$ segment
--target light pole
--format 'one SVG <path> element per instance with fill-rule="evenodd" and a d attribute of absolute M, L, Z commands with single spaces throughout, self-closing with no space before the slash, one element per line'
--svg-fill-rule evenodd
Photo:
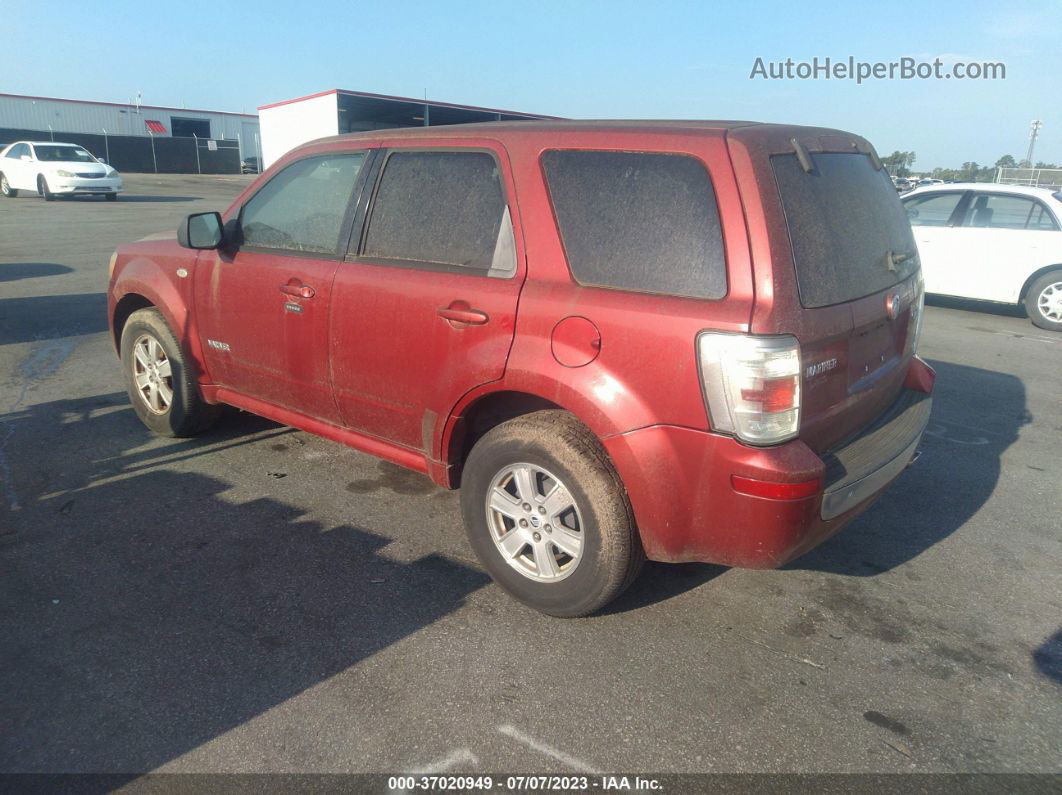
<path fill-rule="evenodd" d="M 1036 140 L 1039 132 L 1043 125 L 1040 120 L 1034 120 L 1031 124 L 1031 129 L 1028 150 L 1026 160 L 1026 168 L 1033 168 L 1033 154 Z"/>

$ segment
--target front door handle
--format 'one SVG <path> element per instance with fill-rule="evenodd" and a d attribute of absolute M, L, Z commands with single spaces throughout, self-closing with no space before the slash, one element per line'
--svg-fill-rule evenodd
<path fill-rule="evenodd" d="M 292 277 L 287 283 L 280 286 L 279 288 L 282 293 L 289 295 L 307 299 L 314 297 L 315 293 L 315 288 L 304 284 L 296 278 Z"/>
<path fill-rule="evenodd" d="M 472 308 L 465 301 L 453 301 L 450 306 L 437 309 L 437 314 L 448 321 L 454 328 L 460 328 L 469 325 L 485 325 L 489 320 L 489 316 L 484 312 Z"/>

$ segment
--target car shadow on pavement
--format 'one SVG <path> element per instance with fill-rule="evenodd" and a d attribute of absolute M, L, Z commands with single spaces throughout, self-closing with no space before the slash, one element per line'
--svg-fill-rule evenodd
<path fill-rule="evenodd" d="M 162 203 L 201 201 L 202 197 L 192 196 L 157 195 L 120 193 L 117 201 L 131 203 Z M 56 197 L 59 201 L 68 202 L 98 202 L 103 203 L 107 201 L 106 197 L 102 195 L 72 195 Z"/>
<path fill-rule="evenodd" d="M 599 612 L 602 616 L 623 613 L 663 602 L 688 592 L 714 579 L 727 571 L 728 567 L 712 564 L 692 563 L 666 564 L 649 561 L 645 566 L 641 574 L 623 594 Z"/>
<path fill-rule="evenodd" d="M 1033 661 L 1036 668 L 1040 673 L 1057 683 L 1062 685 L 1062 629 L 1059 629 L 1033 652 Z"/>
<path fill-rule="evenodd" d="M 0 282 L 3 282 L 65 274 L 74 271 L 69 267 L 61 264 L 51 263 L 29 262 L 31 263 L 0 263 Z"/>
<path fill-rule="evenodd" d="M 922 455 L 918 462 L 893 482 L 876 503 L 833 538 L 792 563 L 787 568 L 823 571 L 853 576 L 872 576 L 908 562 L 955 532 L 986 503 L 998 483 L 1003 452 L 1017 440 L 1020 429 L 1033 420 L 1027 409 L 1025 389 L 1021 379 L 1011 375 L 932 359 L 928 362 L 936 371 L 933 411 L 920 448 Z"/>
<path fill-rule="evenodd" d="M 152 770 L 216 738 L 453 612 L 489 579 L 479 571 L 433 553 L 406 563 L 379 554 L 390 540 L 353 524 L 330 528 L 305 517 L 305 511 L 272 496 L 235 498 L 229 482 L 183 468 L 179 454 L 203 454 L 283 429 L 264 420 L 235 418 L 235 426 L 188 443 L 154 439 L 135 421 L 122 393 L 36 405 L 0 416 L 0 450 L 18 472 L 19 511 L 0 504 L 0 706 L 0 771 L 136 773 Z M 55 447 L 32 449 L 32 441 L 44 425 L 63 425 Z"/>
<path fill-rule="evenodd" d="M 927 295 L 925 301 L 927 305 L 973 312 L 990 314 L 1009 317 L 1026 318 L 1027 314 L 1023 306 L 1006 304 L 988 301 L 982 301 L 937 295 Z"/>
<path fill-rule="evenodd" d="M 103 292 L 74 294 L 8 298 L 0 299 L 0 345 L 31 342 L 97 333 L 107 330 L 107 296 Z M 4 266 L 0 266 L 1 274 Z"/>
<path fill-rule="evenodd" d="M 203 197 L 193 196 L 153 195 L 137 194 L 130 194 L 122 193 L 118 200 L 119 202 L 132 203 L 162 203 L 185 202 L 198 201 Z"/>

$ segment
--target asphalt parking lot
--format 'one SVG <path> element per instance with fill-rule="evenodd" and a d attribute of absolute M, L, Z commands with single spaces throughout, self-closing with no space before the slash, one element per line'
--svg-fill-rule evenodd
<path fill-rule="evenodd" d="M 927 310 L 921 353 L 939 373 L 933 417 L 920 461 L 867 513 L 842 534 L 781 571 L 741 571 L 705 565 L 653 566 L 606 614 L 573 622 L 546 618 L 506 598 L 479 569 L 463 537 L 456 495 L 435 488 L 427 479 L 310 435 L 233 411 L 217 429 L 194 441 L 150 437 L 128 406 L 104 317 L 108 257 L 117 244 L 170 228 L 188 212 L 224 208 L 250 179 L 129 175 L 122 201 L 0 199 L 0 771 L 210 771 L 811 772 L 1062 772 L 1062 444 L 1062 341 L 1015 314 L 940 302 Z"/>

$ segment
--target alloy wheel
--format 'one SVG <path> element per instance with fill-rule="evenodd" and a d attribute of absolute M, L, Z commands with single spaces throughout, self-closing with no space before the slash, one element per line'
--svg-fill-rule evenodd
<path fill-rule="evenodd" d="M 570 491 L 558 477 L 542 467 L 526 463 L 517 463 L 505 467 L 494 476 L 487 491 L 486 509 L 489 532 L 498 551 L 507 564 L 529 579 L 540 582 L 555 582 L 570 576 L 579 564 L 585 544 L 581 514 Z"/>
<path fill-rule="evenodd" d="M 160 416 L 170 410 L 173 400 L 172 365 L 158 340 L 150 334 L 142 334 L 133 344 L 132 373 L 137 393 L 151 412 Z"/>

